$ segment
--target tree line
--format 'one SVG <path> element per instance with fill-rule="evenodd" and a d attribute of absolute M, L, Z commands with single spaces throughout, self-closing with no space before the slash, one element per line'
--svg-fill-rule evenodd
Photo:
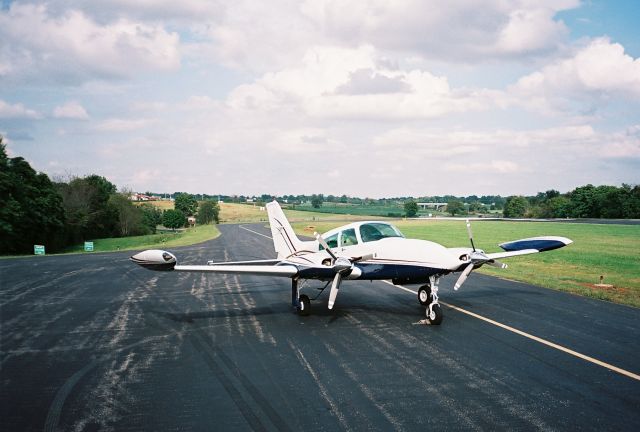
<path fill-rule="evenodd" d="M 503 213 L 504 217 L 516 218 L 520 217 L 543 218 L 640 218 L 640 186 L 624 184 L 620 187 L 607 185 L 595 186 L 589 184 L 577 188 L 567 193 L 563 194 L 555 190 L 541 192 L 534 196 L 512 196 L 507 198 L 504 205 Z"/>
<path fill-rule="evenodd" d="M 176 196 L 175 209 L 163 211 L 149 204 L 135 205 L 130 199 L 131 192 L 124 190 L 119 192 L 114 184 L 102 176 L 92 175 L 71 178 L 66 181 L 52 181 L 45 173 L 37 173 L 23 157 L 9 158 L 0 135 L 0 254 L 32 252 L 35 244 L 45 245 L 48 251 L 55 252 L 87 240 L 111 237 L 123 237 L 155 233 L 158 224 L 175 229 L 186 225 L 188 216 L 196 215 L 199 223 L 218 222 L 218 202 L 206 201 L 199 205 L 193 196 L 186 194 Z"/>

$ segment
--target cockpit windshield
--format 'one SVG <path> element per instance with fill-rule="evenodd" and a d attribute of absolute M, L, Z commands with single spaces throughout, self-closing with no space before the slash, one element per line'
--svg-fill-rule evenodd
<path fill-rule="evenodd" d="M 377 241 L 383 238 L 394 237 L 404 237 L 402 233 L 398 229 L 392 225 L 387 224 L 383 223 L 366 223 L 361 225 L 359 229 L 361 238 L 363 242 Z"/>

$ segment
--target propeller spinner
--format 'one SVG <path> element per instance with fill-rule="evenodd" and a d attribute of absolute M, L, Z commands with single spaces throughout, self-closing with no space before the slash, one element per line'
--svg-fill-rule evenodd
<path fill-rule="evenodd" d="M 466 219 L 466 225 L 472 249 L 470 256 L 470 263 L 465 267 L 454 286 L 454 290 L 458 290 L 466 280 L 473 269 L 478 268 L 485 264 L 488 264 L 495 267 L 504 269 L 508 267 L 506 264 L 490 258 L 481 250 L 476 250 L 473 238 L 470 221 Z"/>

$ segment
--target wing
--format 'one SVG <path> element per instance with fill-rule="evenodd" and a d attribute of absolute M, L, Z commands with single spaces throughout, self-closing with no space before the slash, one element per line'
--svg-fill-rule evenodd
<path fill-rule="evenodd" d="M 173 271 L 190 272 L 206 272 L 219 273 L 242 274 L 248 274 L 274 276 L 291 277 L 295 276 L 298 272 L 297 266 L 284 264 L 283 265 L 261 264 L 252 265 L 244 263 L 240 265 L 230 265 L 222 263 L 215 263 L 210 265 L 176 265 Z"/>
<path fill-rule="evenodd" d="M 565 237 L 549 236 L 544 236 L 542 237 L 538 237 L 522 239 L 503 243 L 499 245 L 505 252 L 485 254 L 492 259 L 499 259 L 542 252 L 558 249 L 573 243 L 573 241 Z"/>
<path fill-rule="evenodd" d="M 229 273 L 241 274 L 239 273 L 288 277 L 292 277 L 299 273 L 298 267 L 291 264 L 284 264 L 278 260 L 262 260 L 248 261 L 226 262 L 210 262 L 206 265 L 178 265 L 176 257 L 169 252 L 161 250 L 147 250 L 134 255 L 130 259 L 137 264 L 150 270 L 163 271 L 200 272 Z"/>

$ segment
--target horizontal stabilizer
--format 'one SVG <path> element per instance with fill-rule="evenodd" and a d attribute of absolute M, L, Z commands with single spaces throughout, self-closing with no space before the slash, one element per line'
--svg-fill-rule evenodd
<path fill-rule="evenodd" d="M 508 252 L 528 250 L 535 250 L 539 252 L 548 251 L 561 248 L 572 243 L 572 240 L 564 237 L 550 236 L 546 236 L 542 237 L 537 237 L 518 240 L 503 243 L 498 246 Z"/>

